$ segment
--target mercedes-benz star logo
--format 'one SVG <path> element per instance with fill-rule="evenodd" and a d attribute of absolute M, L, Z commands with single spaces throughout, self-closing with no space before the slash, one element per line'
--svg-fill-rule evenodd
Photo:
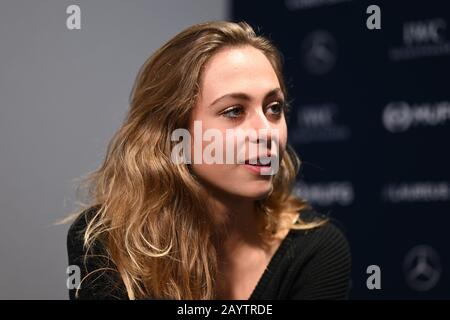
<path fill-rule="evenodd" d="M 335 39 L 328 31 L 322 30 L 318 30 L 309 34 L 304 40 L 301 49 L 304 66 L 311 74 L 318 75 L 322 75 L 327 73 L 334 67 L 337 57 L 337 45 Z"/>
<path fill-rule="evenodd" d="M 405 257 L 403 265 L 406 283 L 407 283 L 409 287 L 417 291 L 427 291 L 433 289 L 441 277 L 442 271 L 439 254 L 431 247 L 427 245 L 418 245 L 410 250 Z"/>

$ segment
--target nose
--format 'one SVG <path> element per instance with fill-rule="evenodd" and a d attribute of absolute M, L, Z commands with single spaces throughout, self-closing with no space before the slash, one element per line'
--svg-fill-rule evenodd
<path fill-rule="evenodd" d="M 261 144 L 265 144 L 270 151 L 273 131 L 273 127 L 271 123 L 262 110 L 258 110 L 258 111 L 253 113 L 253 114 L 249 120 L 248 129 L 254 130 L 256 133 L 256 135 L 251 135 L 248 137 L 250 143 Z"/>
<path fill-rule="evenodd" d="M 267 129 L 267 130 L 272 128 L 270 127 L 272 127 L 270 122 L 264 113 L 262 109 L 259 110 L 254 112 L 250 118 L 249 120 L 249 124 L 248 125 L 250 129 L 258 130 Z"/>

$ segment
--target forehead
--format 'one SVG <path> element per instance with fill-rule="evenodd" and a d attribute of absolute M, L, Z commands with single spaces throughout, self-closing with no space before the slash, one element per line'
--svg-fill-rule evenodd
<path fill-rule="evenodd" d="M 277 76 L 270 62 L 263 52 L 251 46 L 244 47 L 236 47 L 223 49 L 212 56 L 205 66 L 202 76 L 201 87 L 201 93 L 202 99 L 206 102 L 213 100 L 221 95 L 234 92 L 246 92 L 254 97 L 263 96 L 269 91 L 280 86 Z"/>

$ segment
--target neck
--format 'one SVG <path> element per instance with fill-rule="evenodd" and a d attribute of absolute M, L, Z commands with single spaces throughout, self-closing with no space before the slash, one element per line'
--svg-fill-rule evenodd
<path fill-rule="evenodd" d="M 219 249 L 230 251 L 227 249 L 243 245 L 258 246 L 261 242 L 260 234 L 261 226 L 261 220 L 256 209 L 256 201 L 251 199 L 247 199 L 215 191 L 211 188 L 208 192 L 210 196 L 209 201 L 215 227 L 218 231 L 215 236 Z"/>

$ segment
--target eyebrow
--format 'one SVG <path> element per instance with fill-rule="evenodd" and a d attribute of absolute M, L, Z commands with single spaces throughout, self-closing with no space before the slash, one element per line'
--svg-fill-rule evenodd
<path fill-rule="evenodd" d="M 248 94 L 241 92 L 235 92 L 233 93 L 229 93 L 222 96 L 213 101 L 209 106 L 211 107 L 221 100 L 228 97 L 233 98 L 250 101 L 252 98 Z M 265 95 L 264 99 L 266 99 L 277 95 L 281 93 L 282 95 L 282 90 L 279 88 L 275 88 L 270 91 Z"/>

